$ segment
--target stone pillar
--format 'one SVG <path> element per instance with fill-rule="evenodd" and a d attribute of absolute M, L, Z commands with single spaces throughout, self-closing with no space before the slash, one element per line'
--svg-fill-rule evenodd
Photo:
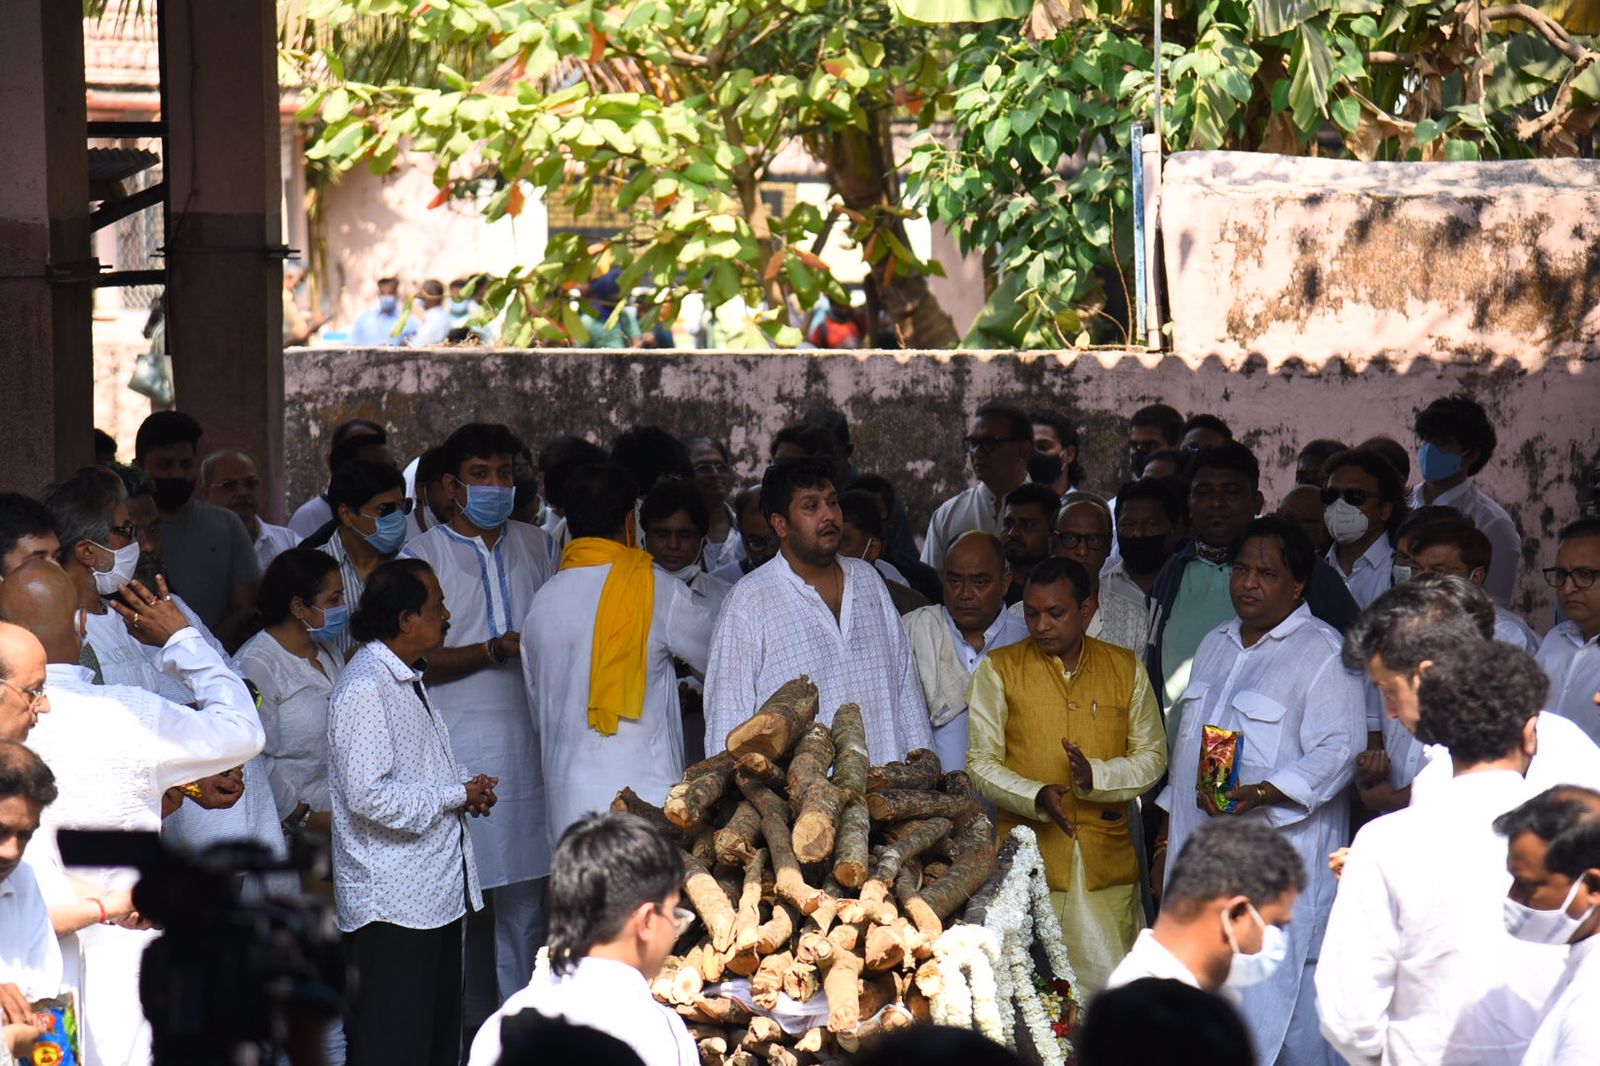
<path fill-rule="evenodd" d="M 279 103 L 274 6 L 271 0 L 163 0 L 160 7 L 165 61 L 169 159 L 166 167 L 170 212 L 167 230 L 168 300 L 167 343 L 173 359 L 176 407 L 198 418 L 205 430 L 202 451 L 238 446 L 256 457 L 264 481 L 260 497 L 265 518 L 283 520 L 283 423 L 281 210 Z"/>
<path fill-rule="evenodd" d="M 51 0 L 0 0 L 0 25 L 5 27 L 4 63 L 0 63 L 0 115 L 4 115 L 6 176 L 0 183 L 0 381 L 3 385 L 5 416 L 0 419 L 0 488 L 30 492 L 92 460 L 93 386 L 91 322 L 94 266 L 90 244 L 82 5 Z"/>

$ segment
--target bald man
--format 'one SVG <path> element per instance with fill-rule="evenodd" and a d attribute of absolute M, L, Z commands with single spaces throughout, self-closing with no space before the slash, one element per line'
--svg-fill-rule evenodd
<path fill-rule="evenodd" d="M 49 701 L 44 691 L 46 676 L 46 657 L 44 648 L 32 633 L 16 625 L 0 622 L 0 740 L 25 742 L 40 716 L 49 710 Z M 45 565 L 55 565 L 45 560 Z"/>
<path fill-rule="evenodd" d="M 73 912 L 82 922 L 86 903 L 98 899 L 108 919 L 129 918 L 122 902 L 137 876 L 130 870 L 108 870 L 96 880 L 104 895 L 76 887 L 61 867 L 54 836 L 62 829 L 160 830 L 163 794 L 169 789 L 243 765 L 262 749 L 264 736 L 250 693 L 160 587 L 156 593 L 133 581 L 113 607 L 135 631 L 160 644 L 156 667 L 195 694 L 196 709 L 174 703 L 146 689 L 119 685 L 94 685 L 91 670 L 79 664 L 82 636 L 80 597 L 73 581 L 59 566 L 36 560 L 17 569 L 0 587 L 0 619 L 26 628 L 43 647 L 46 656 L 45 687 L 51 711 L 32 732 L 30 745 L 56 773 L 60 797 L 43 815 L 41 832 L 28 854 L 44 888 L 58 932 L 74 927 L 56 916 Z M 150 1062 L 149 1030 L 139 1006 L 139 961 L 150 934 L 101 924 L 100 910 L 92 905 L 74 943 L 63 942 L 69 958 L 81 951 L 80 1014 L 89 1062 L 118 1066 Z"/>
<path fill-rule="evenodd" d="M 300 543 L 301 537 L 291 529 L 266 522 L 259 516 L 259 495 L 261 480 L 255 460 L 245 452 L 235 449 L 226 449 L 210 453 L 203 459 L 197 497 L 203 501 L 232 511 L 243 523 L 250 537 L 263 573 L 278 554 Z"/>
<path fill-rule="evenodd" d="M 1011 583 L 1001 540 L 991 533 L 973 530 L 957 538 L 946 551 L 940 573 L 945 603 L 916 609 L 903 617 L 933 727 L 935 748 L 945 769 L 965 769 L 967 754 L 967 690 L 973 671 L 989 652 L 1026 638 L 1029 632 L 1022 618 L 1005 610 L 1006 593 Z"/>

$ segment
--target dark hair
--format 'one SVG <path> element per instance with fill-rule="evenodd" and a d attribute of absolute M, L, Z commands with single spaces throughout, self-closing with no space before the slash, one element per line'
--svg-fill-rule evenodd
<path fill-rule="evenodd" d="M 1411 538 L 1421 529 L 1436 522 L 1464 520 L 1464 516 L 1456 508 L 1443 505 L 1425 505 L 1409 511 L 1406 517 L 1397 528 L 1394 535 L 1394 543 Z"/>
<path fill-rule="evenodd" d="M 1391 437 L 1380 435 L 1367 439 L 1356 446 L 1357 450 L 1366 450 L 1375 451 L 1386 459 L 1391 464 L 1402 483 L 1408 482 L 1411 469 L 1410 457 L 1406 448 Z"/>
<path fill-rule="evenodd" d="M 1556 785 L 1497 818 L 1493 824 L 1495 831 L 1511 841 L 1523 833 L 1531 833 L 1548 845 L 1543 864 L 1547 870 L 1575 880 L 1588 869 L 1600 867 L 1600 792 L 1574 785 Z"/>
<path fill-rule="evenodd" d="M 1304 891 L 1307 872 L 1298 852 L 1277 829 L 1255 822 L 1213 820 L 1200 826 L 1184 843 L 1168 873 L 1162 897 L 1162 909 L 1173 909 L 1183 918 L 1213 900 L 1242 895 L 1258 907 L 1272 902 L 1288 891 Z"/>
<path fill-rule="evenodd" d="M 1238 473 L 1246 478 L 1252 489 L 1259 489 L 1260 471 L 1258 460 L 1247 446 L 1230 440 L 1220 445 L 1201 449 L 1195 454 L 1191 467 L 1191 479 L 1197 478 L 1202 471 L 1208 469 L 1224 470 Z"/>
<path fill-rule="evenodd" d="M 679 511 L 686 511 L 691 523 L 703 538 L 709 531 L 709 510 L 704 499 L 691 482 L 672 480 L 658 483 L 646 493 L 639 507 L 639 524 L 643 530 Z"/>
<path fill-rule="evenodd" d="M 873 493 L 880 501 L 883 512 L 892 520 L 895 511 L 897 492 L 892 482 L 887 478 L 874 474 L 858 474 L 851 480 L 850 489 Z"/>
<path fill-rule="evenodd" d="M 118 449 L 117 441 L 103 430 L 94 426 L 92 436 L 94 453 L 97 461 L 103 462 L 113 460 Z"/>
<path fill-rule="evenodd" d="M 1183 434 L 1184 419 L 1179 411 L 1163 402 L 1145 406 L 1135 411 L 1130 420 L 1130 426 L 1156 429 L 1170 447 L 1178 445 Z"/>
<path fill-rule="evenodd" d="M 435 446 L 424 451 L 418 460 L 415 476 L 415 484 L 420 487 L 440 482 L 445 473 L 449 472 L 446 453 L 442 446 Z"/>
<path fill-rule="evenodd" d="M 552 507 L 565 508 L 565 485 L 580 467 L 607 463 L 608 457 L 604 449 L 585 439 L 573 436 L 554 438 L 540 450 L 537 461 L 538 468 L 542 475 L 544 500 Z"/>
<path fill-rule="evenodd" d="M 1342 651 L 1343 662 L 1352 669 L 1361 670 L 1376 656 L 1388 670 L 1413 674 L 1423 660 L 1435 660 L 1444 649 L 1489 640 L 1492 636 L 1492 625 L 1487 632 L 1456 601 L 1431 582 L 1412 581 L 1387 589 L 1362 612 L 1346 631 Z"/>
<path fill-rule="evenodd" d="M 271 627 L 289 617 L 291 600 L 298 597 L 308 605 L 312 604 L 327 576 L 338 569 L 338 562 L 328 553 L 312 548 L 294 547 L 279 553 L 271 562 L 262 576 L 257 595 L 257 606 L 262 625 Z"/>
<path fill-rule="evenodd" d="M 352 440 L 361 439 L 370 443 L 387 444 L 388 436 L 386 428 L 378 422 L 369 419 L 355 418 L 341 423 L 335 428 L 330 436 L 330 451 Z M 392 281 L 396 279 L 386 279 Z"/>
<path fill-rule="evenodd" d="M 11 492 L 0 492 L 0 556 L 4 556 L 15 549 L 20 539 L 27 537 L 41 537 L 58 533 L 56 520 L 50 509 L 38 500 L 24 494 Z"/>
<path fill-rule="evenodd" d="M 1433 401 L 1415 415 L 1414 428 L 1415 435 L 1424 441 L 1434 441 L 1440 438 L 1448 438 L 1458 443 L 1466 450 L 1477 450 L 1480 454 L 1467 469 L 1468 476 L 1477 474 L 1493 455 L 1497 442 L 1496 432 L 1484 408 L 1471 397 L 1463 393 L 1456 393 Z"/>
<path fill-rule="evenodd" d="M 787 518 L 789 508 L 798 489 L 821 489 L 832 486 L 832 464 L 826 459 L 808 456 L 769 464 L 763 476 L 760 491 L 760 510 L 769 521 L 774 514 Z"/>
<path fill-rule="evenodd" d="M 881 544 L 884 540 L 884 525 L 879 498 L 872 492 L 860 489 L 853 489 L 840 494 L 839 502 L 844 522 L 854 528 L 868 538 L 878 540 Z"/>
<path fill-rule="evenodd" d="M 184 412 L 173 410 L 155 411 L 143 421 L 136 433 L 135 448 L 135 461 L 141 463 L 152 449 L 174 444 L 188 444 L 195 448 L 202 436 L 202 427 L 196 419 Z"/>
<path fill-rule="evenodd" d="M 568 530 L 572 537 L 612 538 L 625 528 L 627 516 L 635 506 L 635 482 L 630 472 L 618 464 L 609 462 L 601 464 L 587 464 L 572 471 L 564 484 L 565 514 Z"/>
<path fill-rule="evenodd" d="M 1400 527 L 1408 513 L 1408 503 L 1404 486 L 1391 464 L 1377 451 L 1355 449 L 1338 452 L 1325 462 L 1322 469 L 1323 484 L 1338 470 L 1348 466 L 1356 467 L 1377 480 L 1381 503 L 1390 503 L 1392 510 L 1385 527 L 1390 544 L 1394 543 Z"/>
<path fill-rule="evenodd" d="M 1126 503 L 1138 500 L 1149 500 L 1157 502 L 1168 519 L 1176 527 L 1181 527 L 1186 514 L 1186 496 L 1182 484 L 1171 478 L 1151 478 L 1136 480 L 1126 483 L 1119 488 L 1117 496 L 1119 513 Z"/>
<path fill-rule="evenodd" d="M 1207 413 L 1200 413 L 1192 416 L 1183 423 L 1181 430 L 1180 439 L 1191 431 L 1197 429 L 1204 429 L 1218 434 L 1230 442 L 1234 439 L 1232 430 L 1220 417 Z"/>
<path fill-rule="evenodd" d="M 687 451 L 699 446 L 708 446 L 718 451 L 724 462 L 732 464 L 732 456 L 728 446 L 721 439 L 703 435 L 686 439 L 684 443 Z"/>
<path fill-rule="evenodd" d="M 831 458 L 835 455 L 835 438 L 826 428 L 815 424 L 802 422 L 784 426 L 773 437 L 769 447 L 769 457 L 775 456 L 782 445 L 791 444 L 799 448 L 805 457 L 825 456 Z"/>
<path fill-rule="evenodd" d="M 432 296 L 443 296 L 445 291 L 444 286 L 439 280 L 430 278 L 424 281 L 421 285 L 419 290 L 423 295 Z"/>
<path fill-rule="evenodd" d="M 680 477 L 692 480 L 693 472 L 688 455 L 688 450 L 681 440 L 661 428 L 652 426 L 630 428 L 617 437 L 611 449 L 610 460 L 628 471 L 632 479 L 636 499 L 642 496 L 663 477 Z"/>
<path fill-rule="evenodd" d="M 340 469 L 361 457 L 361 453 L 372 448 L 386 448 L 386 443 L 377 437 L 371 436 L 355 435 L 346 439 L 332 449 L 329 460 L 330 470 L 336 474 Z M 383 461 L 367 458 L 367 462 L 379 462 Z"/>
<path fill-rule="evenodd" d="M 40 501 L 51 513 L 61 546 L 58 560 L 64 564 L 69 561 L 77 544 L 86 540 L 108 548 L 109 535 L 117 504 L 125 498 L 125 489 L 116 474 L 104 467 L 93 466 L 81 468 L 64 481 L 47 486 L 41 493 Z"/>
<path fill-rule="evenodd" d="M 1072 447 L 1076 449 L 1073 460 L 1066 467 L 1069 487 L 1081 484 L 1085 473 L 1079 458 L 1081 451 L 1080 437 L 1076 427 L 1067 417 L 1055 411 L 1045 410 L 1036 410 L 1030 413 L 1031 423 L 1036 426 L 1042 425 L 1049 427 L 1063 447 Z"/>
<path fill-rule="evenodd" d="M 1570 523 L 1560 531 L 1559 540 L 1563 542 L 1570 540 L 1600 536 L 1600 517 L 1581 518 Z"/>
<path fill-rule="evenodd" d="M 341 505 L 357 512 L 378 494 L 397 489 L 404 490 L 404 477 L 395 465 L 368 460 L 352 459 L 336 470 L 330 482 L 328 493 L 329 504 L 336 518 Z"/>
<path fill-rule="evenodd" d="M 471 459 L 487 459 L 499 455 L 514 459 L 526 450 L 522 441 L 504 424 L 474 422 L 465 424 L 453 431 L 439 447 L 443 454 L 445 473 L 458 478 L 462 465 Z"/>
<path fill-rule="evenodd" d="M 838 408 L 828 405 L 809 408 L 801 417 L 802 422 L 818 426 L 828 431 L 838 449 L 848 449 L 852 441 L 847 417 Z"/>
<path fill-rule="evenodd" d="M 153 495 L 154 489 L 154 479 L 140 467 L 118 462 L 110 462 L 99 464 L 118 475 L 123 482 L 127 500 Z"/>
<path fill-rule="evenodd" d="M 1193 478 L 1195 466 L 1194 461 L 1194 453 L 1177 448 L 1161 448 L 1145 457 L 1142 469 L 1147 470 L 1151 464 L 1161 461 L 1170 461 L 1177 467 L 1176 473 L 1168 477 L 1179 480 L 1187 489 L 1187 484 Z"/>
<path fill-rule="evenodd" d="M 1453 546 L 1461 557 L 1463 564 L 1469 569 L 1483 568 L 1486 572 L 1492 561 L 1492 544 L 1486 535 L 1474 525 L 1470 519 L 1462 518 L 1439 520 L 1428 523 L 1418 530 L 1412 539 L 1410 553 L 1414 556 L 1429 548 L 1443 546 Z"/>
<path fill-rule="evenodd" d="M 1005 507 L 1037 506 L 1042 510 L 1047 522 L 1053 525 L 1064 500 L 1047 486 L 1032 482 L 1025 482 L 1006 495 L 1003 502 Z"/>
<path fill-rule="evenodd" d="M 400 557 L 381 563 L 368 577 L 358 605 L 350 617 L 349 630 L 351 637 L 356 643 L 389 640 L 400 635 L 400 616 L 404 613 L 419 614 L 427 600 L 428 589 L 421 577 L 433 571 L 426 561 L 412 557 Z"/>
<path fill-rule="evenodd" d="M 1330 438 L 1316 438 L 1304 445 L 1297 455 L 1296 462 L 1297 468 L 1301 463 L 1309 461 L 1313 467 L 1312 474 L 1318 479 L 1316 483 L 1320 486 L 1325 480 L 1329 471 L 1326 464 L 1329 459 L 1342 452 L 1350 450 L 1346 444 Z"/>
<path fill-rule="evenodd" d="M 1024 410 L 1014 405 L 993 402 L 980 405 L 974 413 L 974 419 L 995 419 L 1010 422 L 1010 428 L 1008 435 L 1020 441 L 1032 439 L 1032 421 Z"/>
<path fill-rule="evenodd" d="M 662 833 L 637 816 L 619 811 L 586 813 L 563 832 L 552 857 L 549 887 L 547 944 L 551 969 L 559 975 L 568 972 L 596 945 L 616 938 L 631 913 L 644 903 L 662 905 L 678 889 L 684 875 L 683 864 L 676 848 Z"/>
<path fill-rule="evenodd" d="M 1536 660 L 1522 649 L 1501 641 L 1488 640 L 1442 648 L 1430 669 L 1422 673 L 1418 690 L 1419 714 L 1416 735 L 1424 743 L 1445 744 L 1458 765 L 1473 765 L 1502 757 L 1519 747 L 1525 722 L 1539 712 L 1549 691 L 1549 679 Z"/>
<path fill-rule="evenodd" d="M 1208 1066 L 1254 1066 L 1251 1036 L 1233 1005 L 1226 999 L 1177 980 L 1145 978 L 1102 992 L 1092 1000 L 1076 1042 L 1078 1066 L 1186 1066 L 1191 1063 L 1204 1063 Z"/>
<path fill-rule="evenodd" d="M 390 275 L 381 277 L 376 281 L 377 286 L 392 285 L 398 286 L 400 280 L 397 276 Z"/>
<path fill-rule="evenodd" d="M 630 1045 L 617 1037 L 594 1028 L 570 1022 L 561 1017 L 549 1017 L 530 1006 L 498 1020 L 501 1051 L 495 1066 L 548 1066 L 553 1063 L 582 1063 L 586 1066 L 643 1066 L 642 1059 Z"/>
<path fill-rule="evenodd" d="M 1308 592 L 1317 557 L 1305 529 L 1299 522 L 1270 514 L 1253 519 L 1232 546 L 1229 555 L 1230 560 L 1235 559 L 1248 541 L 1254 538 L 1279 540 L 1285 564 L 1294 580 L 1305 584 Z"/>
<path fill-rule="evenodd" d="M 1079 606 L 1094 593 L 1093 577 L 1083 565 L 1074 559 L 1057 556 L 1052 556 L 1034 565 L 1027 577 L 1025 587 L 1046 586 L 1062 581 L 1068 581 L 1073 589 L 1076 601 Z"/>
<path fill-rule="evenodd" d="M 12 740 L 0 741 L 0 800 L 18 796 L 44 807 L 54 802 L 58 794 L 55 775 L 37 754 L 20 742 Z"/>
<path fill-rule="evenodd" d="M 912 1062 L 922 1066 L 1021 1066 L 1021 1060 L 1002 1043 L 995 1042 L 972 1030 L 946 1026 L 919 1024 L 886 1033 L 877 1041 L 862 1047 L 859 1053 L 849 1060 L 855 1066 L 902 1066 Z"/>
<path fill-rule="evenodd" d="M 1485 639 L 1491 639 L 1494 633 L 1496 614 L 1494 603 L 1483 587 L 1463 577 L 1451 574 L 1429 572 L 1417 574 L 1410 582 L 1431 592 L 1470 620 Z"/>

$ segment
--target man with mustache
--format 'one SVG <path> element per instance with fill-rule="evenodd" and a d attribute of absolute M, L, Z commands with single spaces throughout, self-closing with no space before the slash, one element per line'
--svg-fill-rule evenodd
<path fill-rule="evenodd" d="M 821 459 L 801 458 L 773 463 L 763 477 L 759 506 L 779 543 L 779 554 L 735 585 L 723 606 L 712 637 L 705 700 L 707 754 L 724 750 L 728 733 L 782 685 L 804 673 L 819 687 L 819 721 L 829 723 L 841 703 L 852 702 L 861 706 L 872 763 L 903 759 L 914 748 L 932 748 L 931 726 L 907 636 L 882 579 L 868 562 L 839 556 L 842 516 L 829 462 Z"/>

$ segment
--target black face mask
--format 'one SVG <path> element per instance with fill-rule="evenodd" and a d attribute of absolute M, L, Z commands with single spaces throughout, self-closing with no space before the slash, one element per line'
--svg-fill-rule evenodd
<path fill-rule="evenodd" d="M 520 511 L 536 500 L 538 496 L 539 484 L 536 476 L 530 476 L 526 478 L 515 478 L 514 483 L 515 488 L 514 501 L 514 510 Z"/>
<path fill-rule="evenodd" d="M 1030 481 L 1045 486 L 1052 486 L 1062 473 L 1063 467 L 1060 455 L 1047 455 L 1035 452 L 1027 459 L 1027 471 Z"/>
<path fill-rule="evenodd" d="M 1119 534 L 1117 540 L 1120 553 L 1126 567 L 1131 573 L 1146 574 L 1159 570 L 1169 556 L 1166 537 L 1162 535 L 1132 537 Z"/>
<path fill-rule="evenodd" d="M 159 510 L 172 511 L 182 508 L 190 499 L 195 489 L 195 482 L 188 478 L 153 478 L 153 498 Z"/>

